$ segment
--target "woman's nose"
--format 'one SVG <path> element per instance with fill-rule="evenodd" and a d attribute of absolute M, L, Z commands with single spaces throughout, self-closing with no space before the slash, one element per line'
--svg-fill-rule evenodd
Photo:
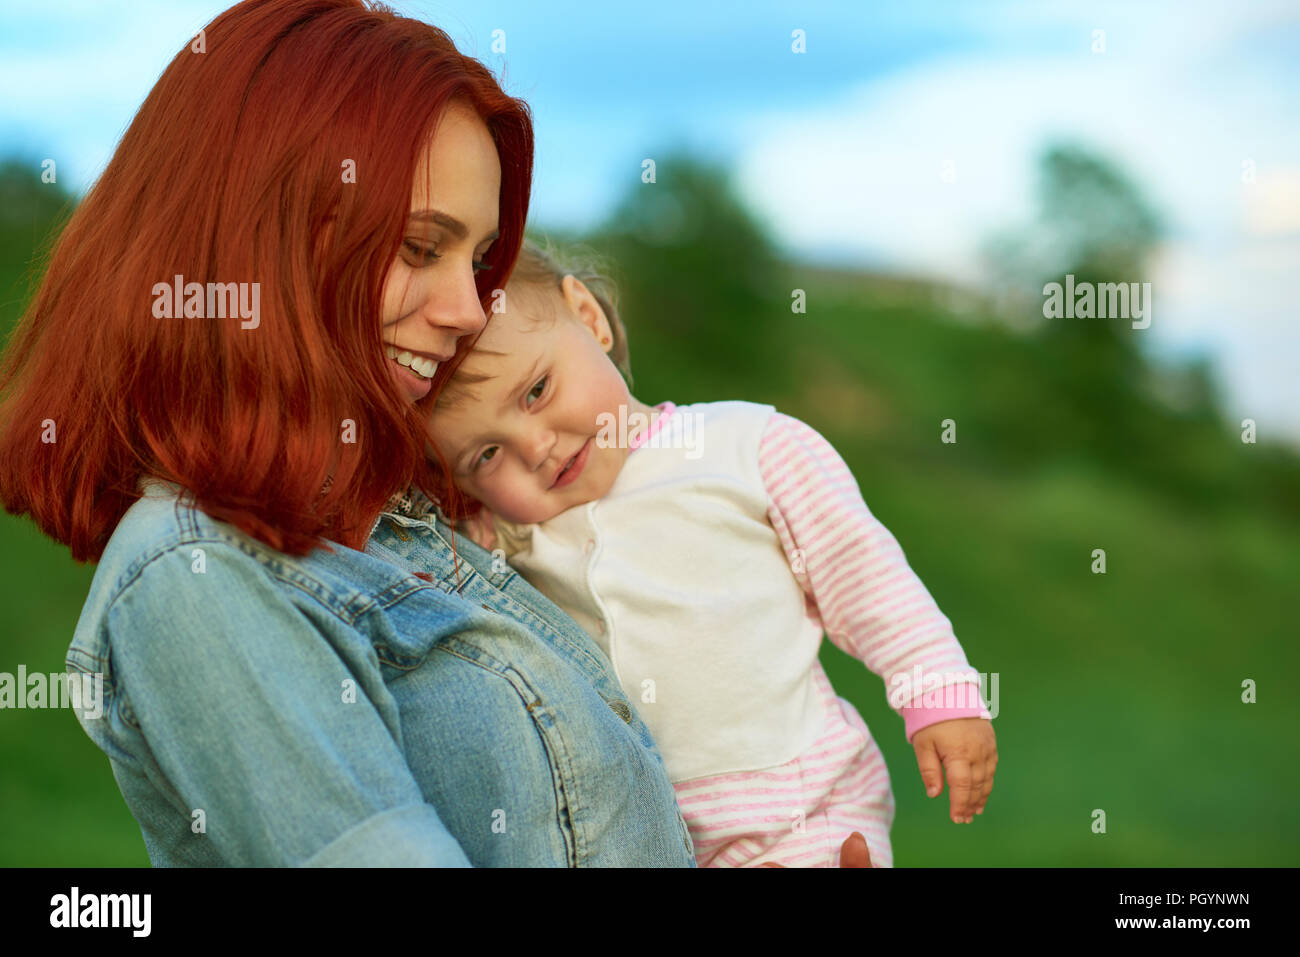
<path fill-rule="evenodd" d="M 464 274 L 457 276 L 452 287 L 441 286 L 434 288 L 425 303 L 422 315 L 428 325 L 434 328 L 455 330 L 458 335 L 471 335 L 480 332 L 486 323 L 486 318 L 475 282 L 472 269 L 466 269 Z"/>

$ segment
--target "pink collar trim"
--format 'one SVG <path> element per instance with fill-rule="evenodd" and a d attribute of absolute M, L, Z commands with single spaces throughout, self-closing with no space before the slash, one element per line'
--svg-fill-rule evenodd
<path fill-rule="evenodd" d="M 666 401 L 653 408 L 661 413 L 653 422 L 650 427 L 638 435 L 635 440 L 629 442 L 629 452 L 642 446 L 659 431 L 672 413 L 677 408 L 672 401 Z"/>

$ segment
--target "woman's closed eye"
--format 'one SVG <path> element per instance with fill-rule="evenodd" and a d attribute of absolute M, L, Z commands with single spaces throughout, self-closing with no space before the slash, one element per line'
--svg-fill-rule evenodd
<path fill-rule="evenodd" d="M 427 246 L 411 240 L 405 240 L 402 248 L 409 253 L 409 259 L 413 260 L 412 265 L 417 268 L 429 265 L 443 257 L 437 251 L 437 246 Z M 476 272 L 491 269 L 492 265 L 480 259 L 474 261 L 472 265 Z"/>

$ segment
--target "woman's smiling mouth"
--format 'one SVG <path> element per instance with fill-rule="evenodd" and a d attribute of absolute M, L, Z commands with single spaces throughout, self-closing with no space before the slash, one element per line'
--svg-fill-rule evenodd
<path fill-rule="evenodd" d="M 414 353 L 408 350 L 401 350 L 391 344 L 385 343 L 385 352 L 394 378 L 413 401 L 417 401 L 427 395 L 431 389 L 432 379 L 440 363 L 438 359 L 431 356 Z"/>
<path fill-rule="evenodd" d="M 393 346 L 386 344 L 385 349 L 388 358 L 394 360 L 400 365 L 410 369 L 425 379 L 432 379 L 439 364 L 436 360 L 404 350 L 400 350 Z"/>

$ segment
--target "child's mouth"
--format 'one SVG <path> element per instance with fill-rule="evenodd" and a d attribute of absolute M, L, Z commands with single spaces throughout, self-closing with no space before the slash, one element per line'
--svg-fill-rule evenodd
<path fill-rule="evenodd" d="M 577 479 L 583 470 L 587 460 L 591 444 L 590 437 L 579 451 L 558 475 L 551 488 L 559 488 L 570 484 Z"/>

